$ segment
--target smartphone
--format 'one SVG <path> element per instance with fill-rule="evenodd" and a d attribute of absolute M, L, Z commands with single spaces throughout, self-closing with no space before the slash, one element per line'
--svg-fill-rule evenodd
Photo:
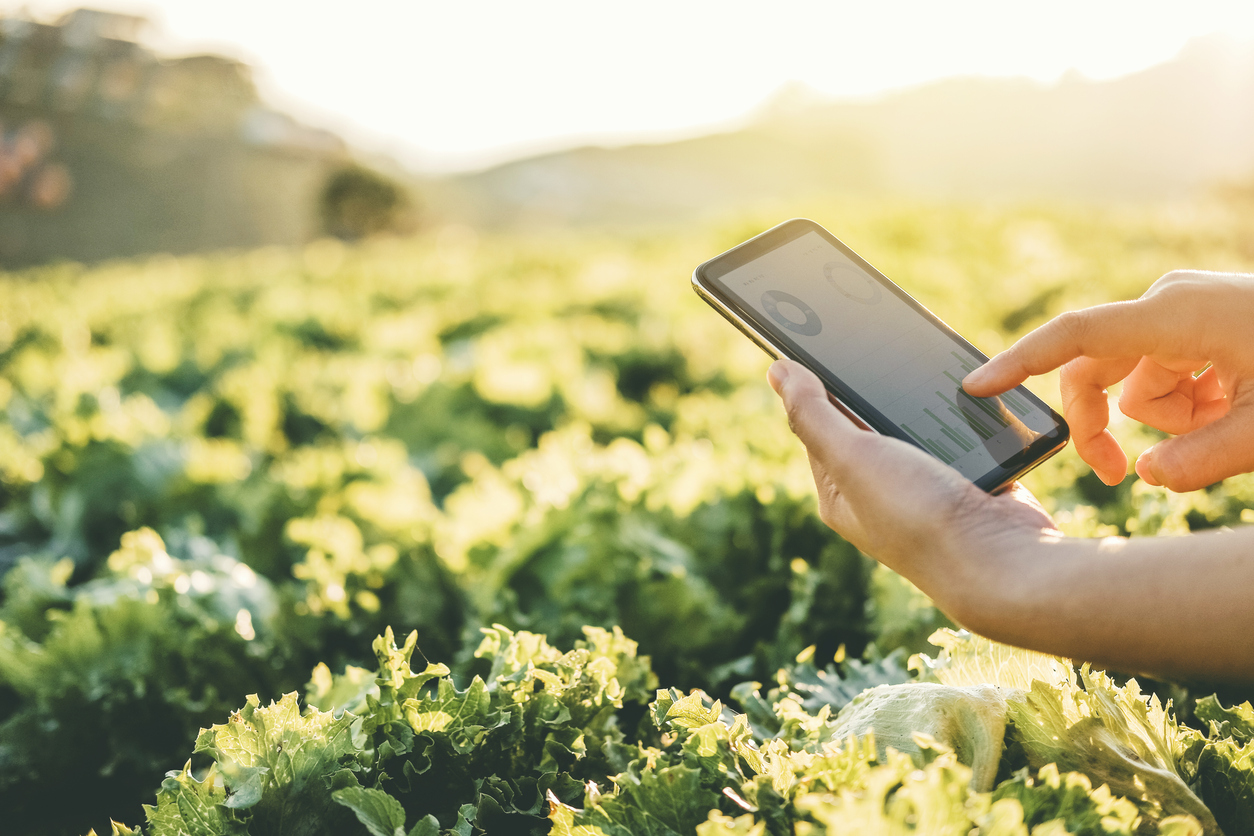
<path fill-rule="evenodd" d="M 997 492 L 1065 446 L 1070 433 L 1064 419 L 1022 386 L 995 398 L 972 398 L 961 387 L 963 377 L 989 359 L 818 223 L 793 218 L 697 266 L 691 279 L 698 294 L 775 359 L 787 357 L 804 364 L 823 381 L 832 402 L 862 428 L 903 440 L 933 455 L 988 492 Z"/>

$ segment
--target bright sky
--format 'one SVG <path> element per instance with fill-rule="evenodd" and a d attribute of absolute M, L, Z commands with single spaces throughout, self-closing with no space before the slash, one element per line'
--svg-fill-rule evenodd
<path fill-rule="evenodd" d="M 417 167 L 436 171 L 472 167 L 531 152 L 576 144 L 687 135 L 734 124 L 791 80 L 833 96 L 866 96 L 953 75 L 1025 76 L 1049 83 L 1071 68 L 1093 79 L 1113 78 L 1171 58 L 1192 37 L 1217 32 L 1254 37 L 1254 3 L 1231 0 L 1149 1 L 1055 0 L 1033 3 L 980 0 L 773 0 L 766 2 L 675 0 L 438 0 L 301 0 L 98 0 L 97 7 L 147 14 L 161 29 L 153 44 L 165 52 L 217 51 L 252 63 L 267 100 L 317 124 L 331 127 L 359 145 L 389 152 Z M 40 20 L 82 4 L 60 0 L 0 0 L 0 11 L 11 14 L 23 5 Z"/>

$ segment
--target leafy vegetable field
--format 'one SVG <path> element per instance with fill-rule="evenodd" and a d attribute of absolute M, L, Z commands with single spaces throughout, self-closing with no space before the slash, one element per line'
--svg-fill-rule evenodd
<path fill-rule="evenodd" d="M 472 834 L 1169 833 L 1254 833 L 1254 714 L 1242 689 L 1127 679 L 962 635 L 920 593 L 840 540 L 816 519 L 807 464 L 763 378 L 767 360 L 688 290 L 693 265 L 778 220 L 762 217 L 654 237 L 482 236 L 455 229 L 350 249 L 328 241 L 289 251 L 45 268 L 0 279 L 0 801 L 4 833 L 81 834 L 123 820 L 149 834 Z M 1171 267 L 1254 267 L 1254 219 L 1221 208 L 1153 211 L 850 204 L 812 207 L 815 216 L 989 353 L 1064 308 L 1134 296 Z M 1079 536 L 1160 535 L 1254 521 L 1254 478 L 1179 497 L 1135 482 L 1107 489 L 1067 452 L 1028 478 L 1064 529 Z M 1114 428 L 1131 449 L 1150 442 L 1147 432 L 1122 422 Z"/>

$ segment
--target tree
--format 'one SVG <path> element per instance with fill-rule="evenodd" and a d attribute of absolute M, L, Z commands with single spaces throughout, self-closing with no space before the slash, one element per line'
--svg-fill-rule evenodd
<path fill-rule="evenodd" d="M 353 163 L 330 174 L 320 197 L 320 208 L 324 231 L 338 238 L 354 240 L 383 232 L 397 229 L 409 204 L 407 195 L 401 186 L 383 174 Z"/>

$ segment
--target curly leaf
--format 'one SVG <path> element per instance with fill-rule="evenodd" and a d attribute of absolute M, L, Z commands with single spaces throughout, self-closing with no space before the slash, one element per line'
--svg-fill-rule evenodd
<path fill-rule="evenodd" d="M 445 735 L 456 751 L 464 754 L 476 747 L 487 732 L 507 724 L 508 717 L 493 708 L 491 697 L 483 680 L 476 677 L 465 691 L 458 691 L 450 679 L 440 678 L 436 696 L 431 698 L 407 699 L 402 706 L 403 716 L 415 733 L 430 732 Z"/>
<path fill-rule="evenodd" d="M 200 732 L 195 751 L 208 753 L 214 759 L 228 795 L 224 806 L 243 810 L 258 830 L 267 829 L 276 834 L 299 833 L 316 821 L 343 819 L 327 788 L 333 777 L 341 768 L 341 762 L 355 752 L 351 729 L 357 718 L 347 712 L 337 719 L 332 713 L 309 708 L 302 715 L 296 695 L 291 693 L 263 708 L 255 695 L 250 695 L 244 708 L 234 713 L 228 722 Z"/>
<path fill-rule="evenodd" d="M 225 836 L 227 830 L 218 806 L 226 799 L 226 790 L 218 785 L 216 771 L 211 767 L 203 782 L 197 782 L 191 774 L 190 760 L 180 772 L 170 774 L 163 782 L 157 794 L 157 805 L 145 807 L 146 818 L 153 832 L 157 834 L 187 834 L 191 836 Z"/>
<path fill-rule="evenodd" d="M 1213 737 L 1232 737 L 1240 746 L 1254 740 L 1254 707 L 1248 702 L 1229 708 L 1223 708 L 1216 696 L 1212 695 L 1199 700 L 1196 704 L 1194 711 L 1198 719 L 1211 723 Z"/>

